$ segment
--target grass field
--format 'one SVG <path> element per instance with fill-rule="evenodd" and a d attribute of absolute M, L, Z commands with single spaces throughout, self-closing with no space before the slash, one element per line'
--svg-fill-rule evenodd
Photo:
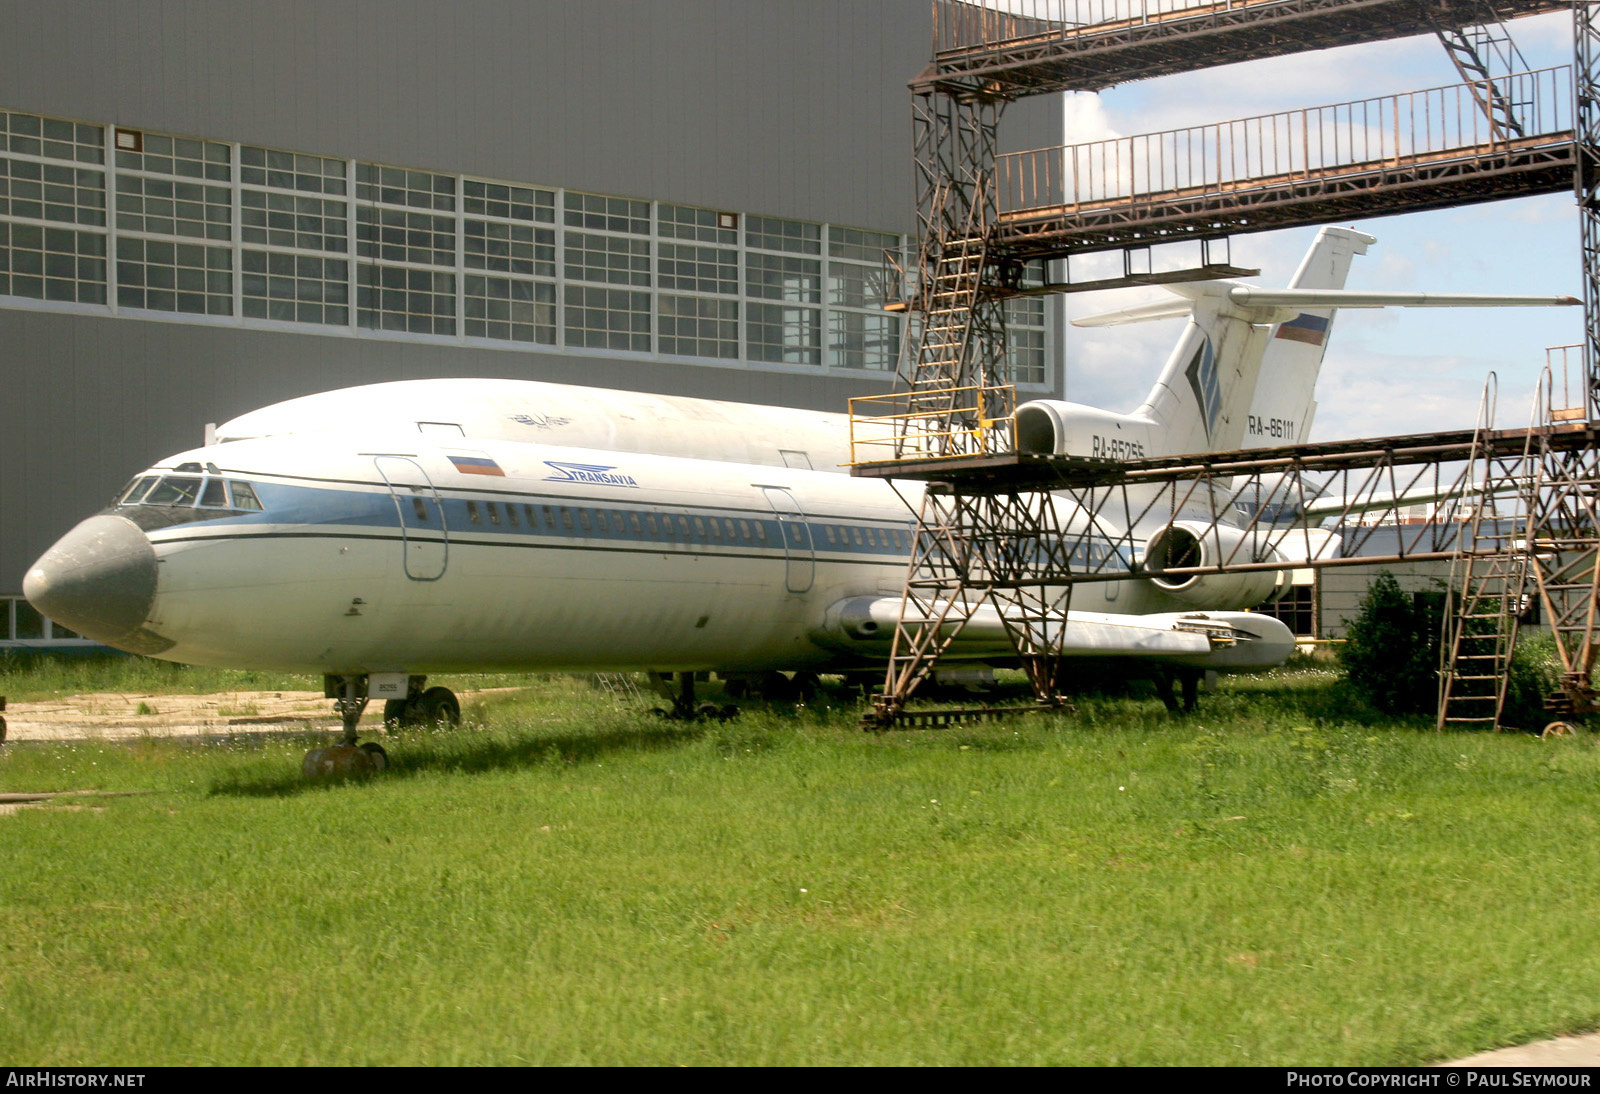
<path fill-rule="evenodd" d="M 1600 757 L 1595 739 L 1449 733 L 1366 714 L 1329 672 L 1303 671 L 1233 683 L 1186 720 L 1169 719 L 1153 699 L 1085 698 L 1074 715 L 939 732 L 863 735 L 843 699 L 789 711 L 752 708 L 730 724 L 673 725 L 612 707 L 580 683 L 556 677 L 472 711 L 483 725 L 388 742 L 395 769 L 366 782 L 311 786 L 297 772 L 310 739 L 7 745 L 0 753 L 0 790 L 155 790 L 142 796 L 67 799 L 0 818 L 0 1058 L 14 1064 L 571 1063 L 662 1064 L 1406 1064 L 1600 1026 L 1600 949 L 1593 942 L 1600 849 L 1594 803 Z"/>

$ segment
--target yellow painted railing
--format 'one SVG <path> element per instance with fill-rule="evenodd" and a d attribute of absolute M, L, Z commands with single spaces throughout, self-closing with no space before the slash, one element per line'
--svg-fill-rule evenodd
<path fill-rule="evenodd" d="M 856 397 L 849 400 L 851 464 L 858 465 L 913 460 L 952 459 L 1008 451 L 1014 440 L 1015 387 L 1008 385 L 935 389 Z"/>

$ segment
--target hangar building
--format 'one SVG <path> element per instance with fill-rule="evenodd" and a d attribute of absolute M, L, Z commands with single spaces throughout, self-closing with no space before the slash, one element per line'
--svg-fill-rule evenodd
<path fill-rule="evenodd" d="M 202 441 L 204 425 L 299 394 L 388 380 L 441 376 L 529 378 L 843 411 L 848 397 L 886 389 L 904 332 L 882 305 L 882 251 L 908 245 L 914 226 L 908 81 L 928 63 L 930 0 L 304 0 L 291 6 L 224 0 L 0 0 L 9 48 L 0 72 L 0 396 L 0 641 L 31 645 L 63 638 L 18 597 L 25 567 L 76 521 L 100 508 L 134 471 Z M 1026 398 L 1062 392 L 1059 311 L 1032 297 L 1011 313 L 1014 376 Z M 1001 139 L 1008 149 L 1059 144 L 1059 105 L 1048 96 L 1011 107 Z"/>

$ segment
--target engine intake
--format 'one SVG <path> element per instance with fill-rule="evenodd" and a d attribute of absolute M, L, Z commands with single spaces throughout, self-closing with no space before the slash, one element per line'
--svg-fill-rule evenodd
<path fill-rule="evenodd" d="M 1281 594 L 1287 587 L 1288 571 L 1252 571 L 1203 575 L 1185 574 L 1166 576 L 1163 571 L 1268 561 L 1278 557 L 1271 548 L 1256 541 L 1258 534 L 1227 526 L 1177 520 L 1157 533 L 1145 544 L 1144 565 L 1148 578 L 1160 591 L 1186 603 L 1215 610 L 1237 610 L 1252 607 Z"/>

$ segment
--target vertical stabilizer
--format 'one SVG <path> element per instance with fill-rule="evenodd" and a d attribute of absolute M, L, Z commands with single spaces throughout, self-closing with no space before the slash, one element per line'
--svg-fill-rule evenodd
<path fill-rule="evenodd" d="M 1304 443 L 1308 438 L 1316 407 L 1315 388 L 1332 329 L 1337 308 L 1307 308 L 1292 318 L 1274 325 L 1268 338 L 1257 385 L 1240 447 L 1261 447 Z M 1288 286 L 1292 289 L 1343 289 L 1353 256 L 1364 254 L 1376 238 L 1350 228 L 1323 227 Z"/>
<path fill-rule="evenodd" d="M 1149 419 L 1162 440 L 1160 448 L 1169 455 L 1240 448 L 1246 427 L 1247 415 L 1255 390 L 1268 327 L 1251 322 L 1250 309 L 1238 309 L 1226 296 L 1233 282 L 1220 281 L 1167 288 L 1194 301 L 1192 314 L 1149 396 L 1133 417 Z"/>

